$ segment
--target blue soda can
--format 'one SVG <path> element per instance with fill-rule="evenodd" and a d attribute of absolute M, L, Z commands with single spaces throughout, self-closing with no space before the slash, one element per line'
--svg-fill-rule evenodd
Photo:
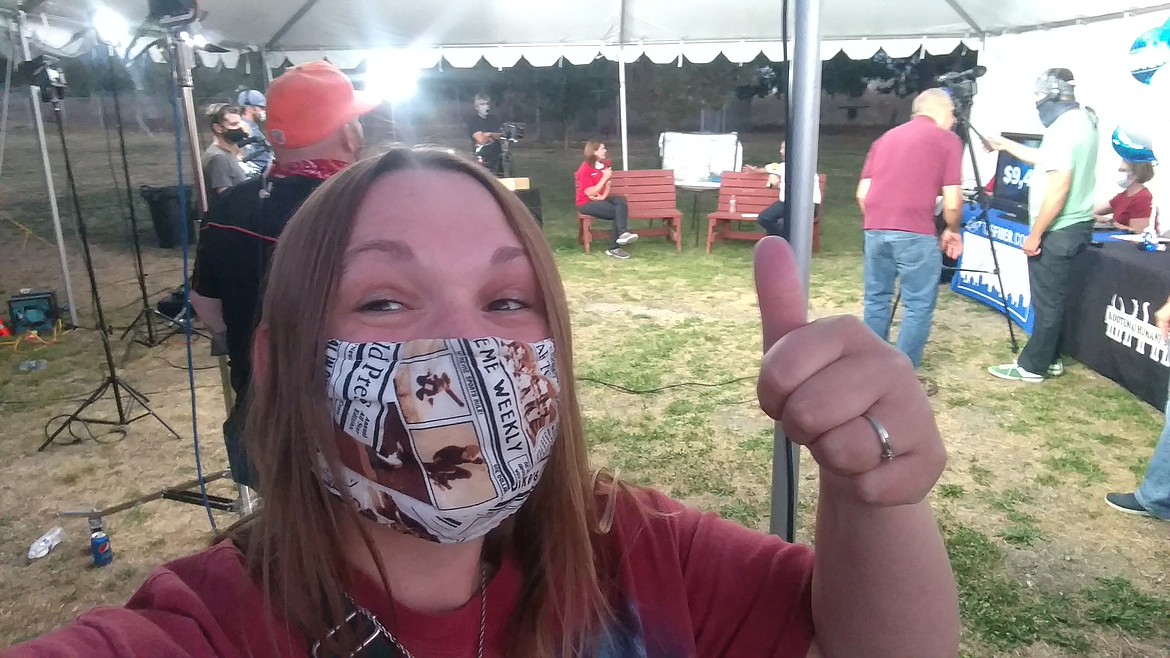
<path fill-rule="evenodd" d="M 91 536 L 91 551 L 95 566 L 102 567 L 110 564 L 113 560 L 113 551 L 108 536 L 105 532 L 94 532 Z"/>

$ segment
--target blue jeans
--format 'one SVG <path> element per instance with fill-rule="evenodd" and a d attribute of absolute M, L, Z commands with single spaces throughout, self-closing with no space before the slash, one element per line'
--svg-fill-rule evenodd
<path fill-rule="evenodd" d="M 864 240 L 864 321 L 882 340 L 888 340 L 892 319 L 893 303 L 896 281 L 900 281 L 901 299 L 904 311 L 896 346 L 909 357 L 916 369 L 921 365 L 923 352 L 929 336 L 942 268 L 942 256 L 936 236 L 898 231 L 866 230 Z"/>
<path fill-rule="evenodd" d="M 1138 502 L 1155 516 L 1161 519 L 1170 521 L 1170 400 L 1165 410 L 1167 420 L 1143 481 L 1140 487 L 1135 493 Z"/>

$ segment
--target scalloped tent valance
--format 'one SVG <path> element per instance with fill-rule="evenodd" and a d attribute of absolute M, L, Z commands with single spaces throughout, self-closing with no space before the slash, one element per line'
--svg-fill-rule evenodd
<path fill-rule="evenodd" d="M 781 0 L 733 0 L 717 3 L 681 3 L 676 0 L 594 0 L 590 12 L 570 11 L 563 4 L 536 0 L 322 0 L 294 0 L 266 3 L 263 9 L 237 0 L 201 0 L 202 29 L 209 40 L 230 50 L 226 53 L 200 53 L 204 65 L 238 66 L 240 51 L 264 51 L 270 65 L 326 58 L 344 68 L 354 68 L 369 56 L 406 56 L 423 68 L 443 62 L 455 68 L 472 67 L 482 59 L 495 67 L 513 66 L 522 58 L 534 66 L 554 66 L 561 58 L 578 65 L 600 57 L 630 61 L 643 55 L 660 64 L 684 58 L 695 63 L 709 62 L 721 53 L 733 62 L 749 62 L 762 53 L 772 60 L 781 60 Z M 933 53 L 951 52 L 961 41 L 975 48 L 987 37 L 1106 20 L 1170 8 L 1170 3 L 1148 0 L 920 0 L 866 3 L 862 9 L 852 0 L 822 0 L 822 58 L 830 58 L 842 51 L 854 58 L 871 57 L 880 47 L 893 56 L 905 56 L 922 47 Z M 60 45 L 86 24 L 89 14 L 101 3 L 136 24 L 147 15 L 147 0 L 44 0 L 31 16 L 35 42 L 50 52 L 69 55 Z M 15 11 L 20 0 L 0 0 L 0 9 Z"/>

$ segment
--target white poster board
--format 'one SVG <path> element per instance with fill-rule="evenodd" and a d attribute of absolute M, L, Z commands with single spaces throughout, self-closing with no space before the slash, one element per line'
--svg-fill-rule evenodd
<path fill-rule="evenodd" d="M 675 184 L 679 186 L 701 188 L 705 187 L 718 188 L 723 171 L 738 171 L 742 168 L 743 152 L 737 133 L 720 134 L 665 132 L 659 138 L 659 154 L 663 169 L 673 169 Z"/>

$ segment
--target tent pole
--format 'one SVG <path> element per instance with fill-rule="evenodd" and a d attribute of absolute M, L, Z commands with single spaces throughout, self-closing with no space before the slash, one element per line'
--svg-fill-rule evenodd
<path fill-rule="evenodd" d="M 263 77 L 265 84 L 265 94 L 271 85 L 273 80 L 272 74 L 268 64 L 268 49 L 265 47 L 260 47 L 259 52 L 261 62 Z"/>
<path fill-rule="evenodd" d="M 809 183 L 816 177 L 821 89 L 821 0 L 794 0 L 794 45 L 790 80 L 791 100 L 792 142 L 788 144 L 786 195 L 790 225 L 790 238 L 804 286 L 808 291 L 813 227 L 813 188 Z M 778 422 L 774 432 L 774 442 L 771 517 L 771 532 L 792 541 L 795 537 L 795 516 L 799 463 L 799 449 L 786 438 Z"/>
<path fill-rule="evenodd" d="M 7 53 L 8 60 L 4 82 L 3 103 L 2 111 L 0 111 L 0 177 L 2 177 L 4 156 L 6 151 L 6 141 L 9 123 L 10 92 L 12 77 L 15 65 L 15 61 L 17 54 L 17 40 L 10 38 L 12 37 L 11 30 L 9 30 L 9 35 L 12 45 L 11 52 Z"/>
<path fill-rule="evenodd" d="M 626 76 L 626 62 L 624 44 L 619 45 L 619 91 L 620 113 L 620 123 L 622 150 L 622 164 L 624 172 L 629 170 L 628 156 L 629 152 L 628 125 L 627 89 Z"/>
<path fill-rule="evenodd" d="M 193 47 L 172 34 L 168 44 L 168 54 L 172 64 L 172 72 L 180 89 L 183 102 L 182 114 L 186 125 L 188 146 L 194 175 L 195 198 L 198 202 L 200 221 L 208 210 L 208 197 L 201 159 L 202 151 L 199 140 L 198 123 L 193 94 L 193 83 L 192 70 L 195 64 Z M 176 130 L 182 128 L 176 125 Z"/>
<path fill-rule="evenodd" d="M 32 84 L 29 89 L 38 145 L 40 150 L 53 225 L 64 282 L 70 320 L 73 327 L 79 326 L 75 301 L 62 230 L 60 216 L 50 160 L 48 154 L 38 87 Z M 31 50 L 25 28 L 26 14 L 22 11 L 18 12 L 17 27 L 25 61 L 31 60 Z M 98 329 L 104 331 L 104 326 Z"/>

